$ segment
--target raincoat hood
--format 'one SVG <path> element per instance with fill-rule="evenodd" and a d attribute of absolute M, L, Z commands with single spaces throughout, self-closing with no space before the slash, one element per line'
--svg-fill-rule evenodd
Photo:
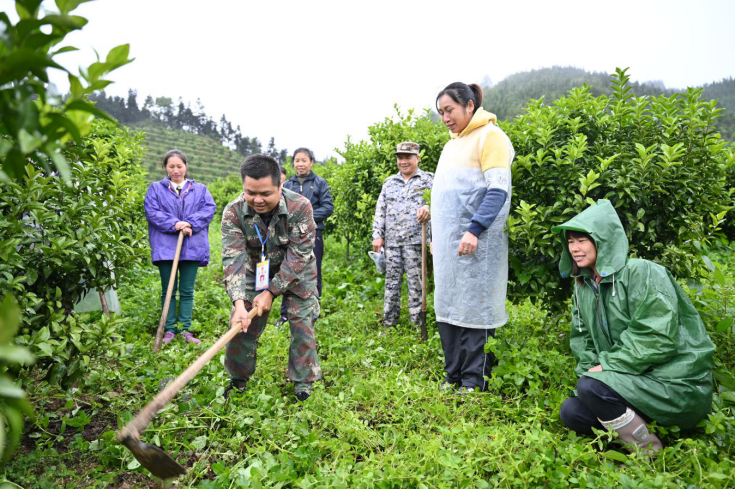
<path fill-rule="evenodd" d="M 462 137 L 473 131 L 473 130 L 491 123 L 497 126 L 497 119 L 496 115 L 485 110 L 481 107 L 476 111 L 468 125 L 465 129 L 459 133 L 454 133 L 450 132 L 451 139 Z"/>
<path fill-rule="evenodd" d="M 560 234 L 562 245 L 562 252 L 559 264 L 559 270 L 562 277 L 571 277 L 573 273 L 573 260 L 568 248 L 566 232 L 571 231 L 585 232 L 593 238 L 597 252 L 596 269 L 603 278 L 607 277 L 621 270 L 625 265 L 627 260 L 629 244 L 625 231 L 615 210 L 610 201 L 601 198 L 596 204 L 591 206 L 564 224 L 553 227 L 552 231 Z M 580 274 L 585 276 L 592 277 L 592 272 L 590 268 L 582 268 Z"/>

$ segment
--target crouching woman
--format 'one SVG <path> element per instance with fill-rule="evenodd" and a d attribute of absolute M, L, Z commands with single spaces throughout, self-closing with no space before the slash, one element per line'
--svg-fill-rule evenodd
<path fill-rule="evenodd" d="M 663 448 L 660 439 L 648 430 L 646 422 L 653 421 L 665 426 L 675 425 L 683 429 L 692 428 L 710 412 L 712 392 L 713 345 L 696 310 L 681 288 L 664 267 L 644 259 L 628 259 L 628 240 L 617 213 L 609 201 L 600 200 L 573 219 L 552 229 L 560 234 L 564 245 L 559 267 L 561 275 L 575 279 L 570 346 L 577 363 L 575 371 L 578 376 L 577 396 L 567 399 L 561 407 L 560 416 L 565 425 L 580 434 L 594 435 L 592 429 L 615 429 L 620 439 L 650 454 Z"/>

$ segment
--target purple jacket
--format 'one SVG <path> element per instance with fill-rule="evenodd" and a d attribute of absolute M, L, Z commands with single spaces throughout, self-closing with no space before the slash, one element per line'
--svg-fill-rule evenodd
<path fill-rule="evenodd" d="M 209 225 L 215 213 L 216 205 L 206 186 L 191 179 L 185 182 L 180 196 L 177 195 L 167 178 L 150 184 L 144 202 L 145 213 L 149 224 L 149 242 L 152 249 L 152 262 L 173 260 L 179 233 L 175 228 L 175 224 L 180 221 L 190 222 L 194 234 L 184 239 L 179 260 L 199 261 L 201 266 L 207 266 L 210 256 L 208 233 Z"/>

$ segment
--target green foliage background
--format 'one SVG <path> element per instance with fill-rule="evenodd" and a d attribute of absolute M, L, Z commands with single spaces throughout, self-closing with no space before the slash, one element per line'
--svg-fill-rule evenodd
<path fill-rule="evenodd" d="M 526 72 L 520 72 L 509 76 L 494 85 L 484 87 L 483 107 L 494 113 L 503 121 L 509 121 L 523 114 L 530 99 L 535 100 L 544 97 L 545 101 L 549 102 L 565 96 L 569 90 L 584 85 L 589 85 L 592 96 L 609 95 L 613 93 L 614 87 L 608 74 L 603 72 L 589 72 L 581 68 L 555 66 Z M 703 85 L 703 95 L 706 100 L 717 100 L 717 107 L 723 110 L 723 117 L 715 121 L 715 126 L 725 140 L 734 142 L 734 78 L 730 78 Z M 643 82 L 633 82 L 631 86 L 633 93 L 639 96 L 671 96 L 681 91 L 666 87 L 662 81 Z"/>
<path fill-rule="evenodd" d="M 108 121 L 96 120 L 82 146 L 70 144 L 65 148 L 66 159 L 71 160 L 69 186 L 58 176 L 28 165 L 25 178 L 17 182 L 0 183 L 0 246 L 4 259 L 0 264 L 0 290 L 15 294 L 21 309 L 21 328 L 16 342 L 28 346 L 43 366 L 54 365 L 46 376 L 69 387 L 82 373 L 89 361 L 82 358 L 88 333 L 78 328 L 73 317 L 68 316 L 74 306 L 87 292 L 117 288 L 120 275 L 126 270 L 142 262 L 147 255 L 146 223 L 142 205 L 146 189 L 145 173 L 140 164 L 141 148 L 141 134 L 118 128 Z"/>

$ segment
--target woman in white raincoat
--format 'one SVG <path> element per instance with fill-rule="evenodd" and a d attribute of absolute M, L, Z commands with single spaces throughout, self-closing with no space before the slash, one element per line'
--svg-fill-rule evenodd
<path fill-rule="evenodd" d="M 445 145 L 437 167 L 431 198 L 435 289 L 435 310 L 445 358 L 444 368 L 447 375 L 442 390 L 453 390 L 459 386 L 459 393 L 487 390 L 485 377 L 490 375 L 493 357 L 483 352 L 489 336 L 495 335 L 495 329 L 505 324 L 508 316 L 505 307 L 508 270 L 508 236 L 504 229 L 510 206 L 511 188 L 510 168 L 514 153 L 510 140 L 497 125 L 496 116 L 482 109 L 482 89 L 477 85 L 457 82 L 447 86 L 436 98 L 436 108 L 451 133 L 451 140 Z"/>

